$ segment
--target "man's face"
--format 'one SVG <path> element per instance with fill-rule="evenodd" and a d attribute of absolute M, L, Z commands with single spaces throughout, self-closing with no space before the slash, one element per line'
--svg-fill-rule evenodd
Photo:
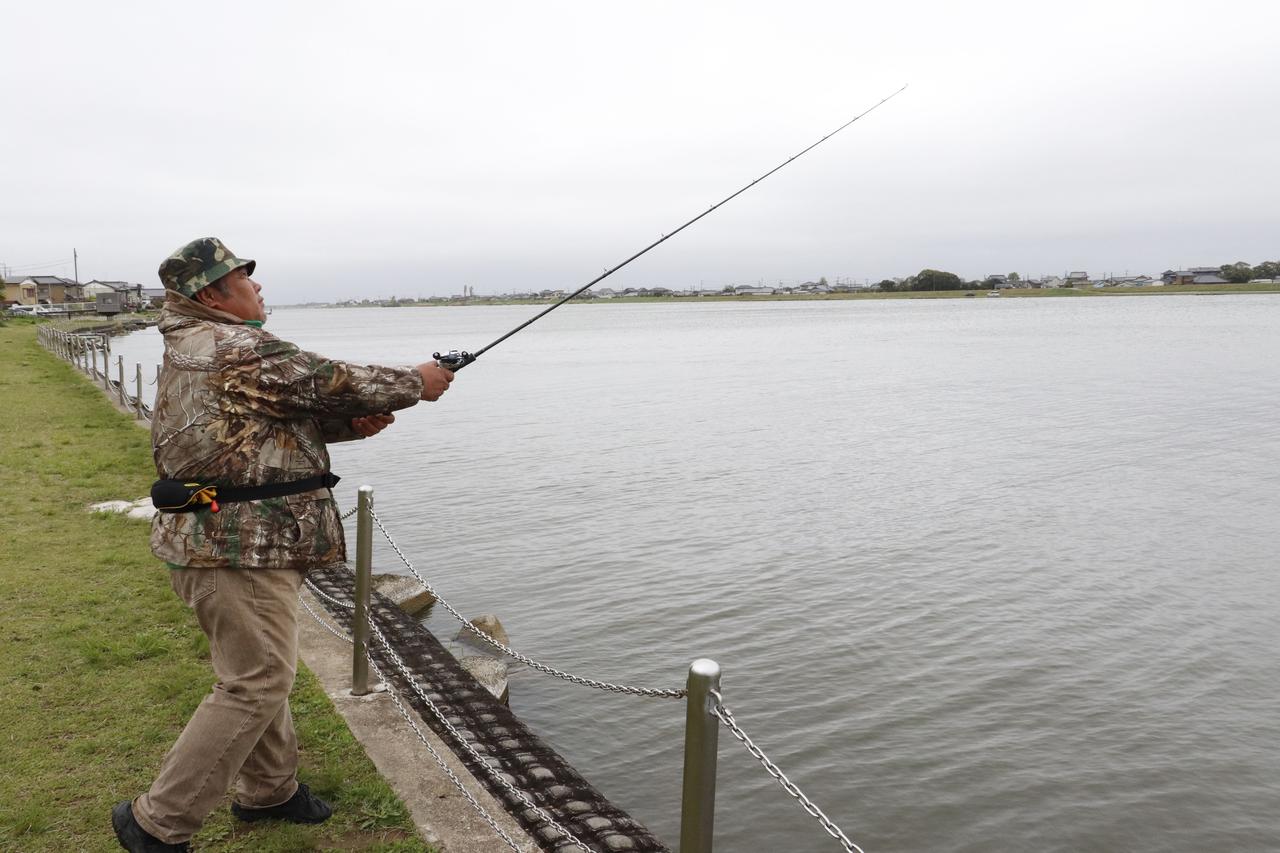
<path fill-rule="evenodd" d="M 230 273 L 219 280 L 221 287 L 211 286 L 203 289 L 197 293 L 197 298 L 204 304 L 237 316 L 244 320 L 266 321 L 265 303 L 259 295 L 261 287 L 249 277 L 246 269 L 242 267 Z"/>

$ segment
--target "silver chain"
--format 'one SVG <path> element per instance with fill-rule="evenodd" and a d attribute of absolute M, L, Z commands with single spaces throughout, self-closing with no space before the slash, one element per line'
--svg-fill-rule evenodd
<path fill-rule="evenodd" d="M 357 505 L 348 510 L 347 512 L 340 515 L 340 520 L 345 520 L 349 518 L 357 512 L 359 507 L 357 503 Z"/>
<path fill-rule="evenodd" d="M 311 608 L 299 591 L 299 601 L 316 622 L 338 638 L 349 644 L 355 644 L 352 638 L 324 620 Z M 308 587 L 314 592 L 318 591 L 310 582 L 306 582 Z"/>
<path fill-rule="evenodd" d="M 304 580 L 305 584 L 316 596 L 344 609 L 354 609 L 355 606 L 353 602 L 340 600 L 328 595 L 321 590 L 310 580 Z"/>
<path fill-rule="evenodd" d="M 862 849 L 848 838 L 843 831 L 822 812 L 763 752 L 738 725 L 729 709 L 723 704 L 721 695 L 716 691 L 711 691 L 715 703 L 710 712 L 724 723 L 734 735 L 762 765 L 769 774 L 780 783 L 785 791 L 798 801 L 804 810 L 811 816 L 815 818 L 829 835 L 841 843 L 845 850 L 851 853 L 865 853 Z"/>
<path fill-rule="evenodd" d="M 470 622 L 446 600 L 423 578 L 401 550 L 371 507 L 370 514 L 380 530 L 400 559 L 422 586 L 451 614 L 466 628 L 482 640 L 507 655 L 534 669 L 578 685 L 624 694 L 677 699 L 686 697 L 685 689 L 661 689 L 626 686 L 573 675 L 533 660 L 491 637 Z"/>
<path fill-rule="evenodd" d="M 533 803 L 524 792 L 516 788 L 483 757 L 474 748 L 449 721 L 443 713 L 427 695 L 413 674 L 405 665 L 376 624 L 369 619 L 370 628 L 391 657 L 392 661 L 419 697 L 441 724 L 462 747 L 497 783 L 539 817 L 548 825 L 558 832 L 585 853 L 593 853 L 590 849 L 540 807 Z"/>
<path fill-rule="evenodd" d="M 515 853 L 524 853 L 521 849 L 497 823 L 489 813 L 475 798 L 447 765 L 437 750 L 433 747 L 404 706 L 397 690 L 384 676 L 371 654 L 366 649 L 366 656 L 377 678 L 384 684 L 398 710 L 445 774 L 464 797 L 480 815 L 506 843 Z M 353 640 L 319 617 L 299 593 L 299 601 L 316 622 L 340 639 L 349 644 L 353 644 Z M 307 581 L 307 585 L 313 593 L 318 591 L 314 585 Z"/>

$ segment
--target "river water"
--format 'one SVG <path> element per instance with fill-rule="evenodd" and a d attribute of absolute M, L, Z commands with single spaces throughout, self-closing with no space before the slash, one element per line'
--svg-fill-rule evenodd
<path fill-rule="evenodd" d="M 379 513 L 410 558 L 467 615 L 499 614 L 517 648 L 552 665 L 598 679 L 655 687 L 682 687 L 690 660 L 710 656 L 724 667 L 724 701 L 757 744 L 865 851 L 1280 851 L 1280 579 L 1276 571 L 1280 486 L 1280 296 L 1227 296 L 567 305 L 468 366 L 442 401 L 408 410 L 377 439 L 333 447 L 340 503 L 352 506 L 357 484 L 373 484 Z M 590 691 L 524 669 L 512 674 L 512 707 L 602 791 L 675 847 L 678 840 L 683 704 Z M 539 310 L 532 306 L 274 311 L 269 328 L 311 350 L 363 362 L 416 363 L 440 348 L 479 348 Z M 833 851 L 841 849 L 725 731 L 721 735 L 716 851 Z M 159 335 L 151 329 L 114 342 L 114 352 L 151 366 L 159 359 Z M 457 629 L 443 613 L 429 621 L 446 638 Z M 376 569 L 394 569 L 395 554 L 379 546 Z"/>

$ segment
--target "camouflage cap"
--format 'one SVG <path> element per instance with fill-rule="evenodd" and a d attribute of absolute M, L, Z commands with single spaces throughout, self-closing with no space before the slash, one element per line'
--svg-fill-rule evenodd
<path fill-rule="evenodd" d="M 237 258 L 218 238 L 204 237 L 190 242 L 176 251 L 161 264 L 158 273 L 165 289 L 189 297 L 194 297 L 195 293 L 236 269 L 246 266 L 248 274 L 252 274 L 256 266 L 255 260 Z"/>

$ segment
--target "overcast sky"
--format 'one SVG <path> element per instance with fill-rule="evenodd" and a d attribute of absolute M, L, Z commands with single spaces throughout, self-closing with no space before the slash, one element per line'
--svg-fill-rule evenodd
<path fill-rule="evenodd" d="M 1280 3 L 1270 0 L 1200 2 L 746 2 L 244 3 L 0 2 L 4 46 L 0 91 L 0 262 L 16 273 L 73 274 L 72 249 L 78 250 L 80 279 L 124 279 L 154 286 L 160 260 L 191 238 L 212 234 L 259 263 L 256 277 L 273 303 L 367 297 L 576 288 L 908 83 L 904 93 L 615 276 L 608 285 L 682 287 L 833 278 L 880 279 L 938 267 L 971 279 L 990 273 L 1158 273 L 1165 268 L 1280 259 Z"/>

